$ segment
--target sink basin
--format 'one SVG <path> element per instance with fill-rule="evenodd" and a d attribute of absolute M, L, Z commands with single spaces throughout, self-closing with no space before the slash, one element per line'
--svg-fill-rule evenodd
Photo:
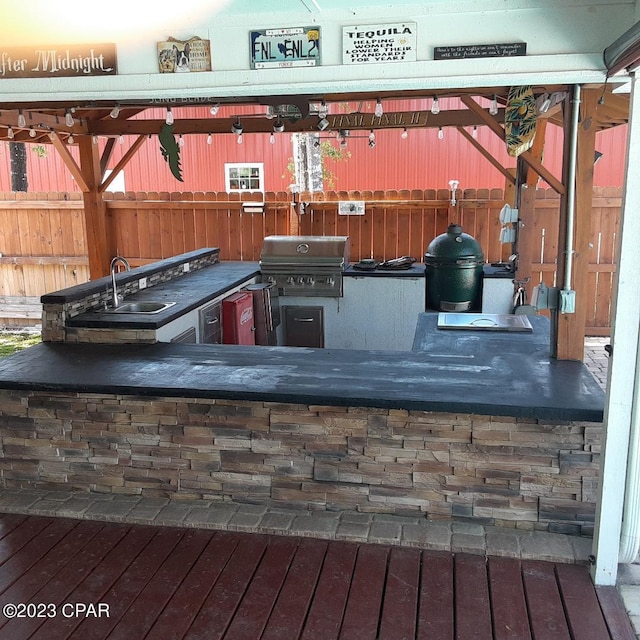
<path fill-rule="evenodd" d="M 126 302 L 122 303 L 117 307 L 109 309 L 110 312 L 117 313 L 142 313 L 149 314 L 158 313 L 174 305 L 176 303 L 174 302 L 165 303 L 167 302 L 145 301 L 141 301 L 137 302 Z"/>

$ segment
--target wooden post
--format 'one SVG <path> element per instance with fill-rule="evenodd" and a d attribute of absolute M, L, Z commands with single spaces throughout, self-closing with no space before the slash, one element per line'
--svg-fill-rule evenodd
<path fill-rule="evenodd" d="M 534 245 L 535 225 L 536 227 L 535 215 L 536 190 L 524 185 L 520 187 L 519 210 L 519 215 L 518 236 L 516 245 L 518 254 L 516 276 L 516 280 L 520 281 L 524 281 L 532 278 L 532 270 Z M 537 284 L 530 281 L 523 285 L 527 293 L 527 298 L 530 302 L 533 285 Z"/>
<path fill-rule="evenodd" d="M 91 136 L 78 136 L 78 142 L 80 157 L 80 166 L 87 188 L 83 193 L 88 255 L 89 259 L 89 275 L 91 280 L 97 279 L 108 274 L 110 259 L 106 219 L 106 207 L 100 187 L 102 178 L 98 145 L 94 143 Z"/>
<path fill-rule="evenodd" d="M 597 102 L 599 95 L 596 89 L 587 89 L 582 92 L 581 105 L 581 119 L 578 126 L 575 189 L 574 242 L 573 267 L 570 277 L 570 285 L 575 294 L 575 313 L 557 313 L 557 359 L 562 360 L 583 360 L 588 297 L 588 276 L 593 188 L 593 172 L 595 152 L 596 118 Z M 564 262 L 567 248 L 564 242 L 558 246 L 563 247 L 564 251 L 559 250 L 558 259 L 563 265 L 559 272 L 558 286 L 563 289 L 565 278 Z M 560 238 L 566 238 L 566 234 L 561 230 Z M 561 225 L 564 219 L 561 215 Z"/>

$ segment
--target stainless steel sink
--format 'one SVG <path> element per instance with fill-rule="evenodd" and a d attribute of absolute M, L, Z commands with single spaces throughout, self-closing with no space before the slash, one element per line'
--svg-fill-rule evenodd
<path fill-rule="evenodd" d="M 158 313 L 176 304 L 175 302 L 168 302 L 144 301 L 132 302 L 124 302 L 114 308 L 111 308 L 107 311 L 115 313 L 138 313 L 151 314 Z"/>

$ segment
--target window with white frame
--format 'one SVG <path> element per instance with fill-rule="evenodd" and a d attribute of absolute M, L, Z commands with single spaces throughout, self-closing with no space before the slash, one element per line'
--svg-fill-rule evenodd
<path fill-rule="evenodd" d="M 225 163 L 225 179 L 226 189 L 228 192 L 245 191 L 257 191 L 264 192 L 264 163 Z"/>

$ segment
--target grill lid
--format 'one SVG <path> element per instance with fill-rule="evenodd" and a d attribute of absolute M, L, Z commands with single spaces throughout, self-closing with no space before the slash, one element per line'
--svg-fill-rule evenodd
<path fill-rule="evenodd" d="M 348 236 L 293 236 L 275 235 L 264 238 L 260 259 L 260 265 L 269 267 L 284 266 L 328 266 L 333 265 L 341 270 L 347 267 L 349 256 Z"/>

